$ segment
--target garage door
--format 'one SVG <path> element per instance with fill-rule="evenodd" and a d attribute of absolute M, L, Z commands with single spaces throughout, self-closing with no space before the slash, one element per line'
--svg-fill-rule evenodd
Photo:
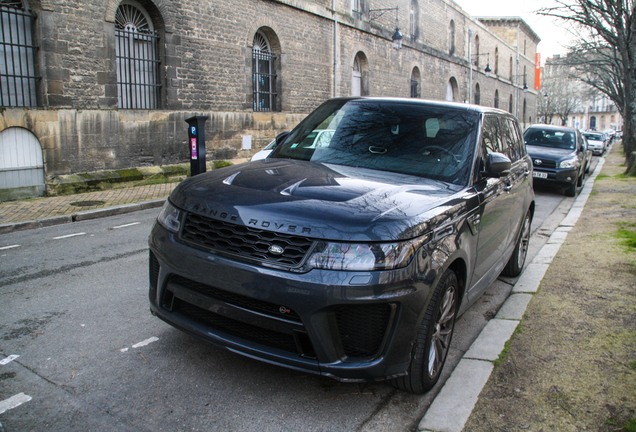
<path fill-rule="evenodd" d="M 37 138 L 28 130 L 16 127 L 12 127 L 0 132 L 0 190 L 4 190 L 3 197 L 8 190 L 15 190 L 15 197 L 38 196 L 44 195 L 45 190 L 43 156 L 41 146 Z"/>

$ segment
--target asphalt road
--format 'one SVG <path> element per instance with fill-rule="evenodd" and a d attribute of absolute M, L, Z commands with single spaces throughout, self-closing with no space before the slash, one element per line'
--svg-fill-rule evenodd
<path fill-rule="evenodd" d="M 158 208 L 112 217 L 8 234 L 0 237 L 0 432 L 25 431 L 262 431 L 413 431 L 440 387 L 421 397 L 400 392 L 385 383 L 346 384 L 277 367 L 236 355 L 173 329 L 149 313 L 147 295 L 147 237 Z M 489 288 L 483 297 L 459 319 L 443 381 L 510 292 L 511 280 L 500 279 Z M 567 212 L 573 200 L 551 190 L 539 191 L 529 260 Z"/>

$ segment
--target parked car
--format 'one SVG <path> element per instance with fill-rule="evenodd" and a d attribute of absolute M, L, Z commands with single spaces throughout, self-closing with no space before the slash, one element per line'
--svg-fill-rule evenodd
<path fill-rule="evenodd" d="M 583 135 L 586 139 L 589 147 L 594 155 L 602 155 L 606 152 L 607 142 L 603 134 L 599 132 L 584 132 Z"/>
<path fill-rule="evenodd" d="M 561 186 L 565 186 L 565 195 L 572 197 L 576 195 L 577 187 L 582 186 L 586 170 L 589 163 L 585 141 L 579 130 L 574 128 L 541 124 L 529 126 L 524 133 L 524 139 L 528 153 L 532 159 L 534 168 L 533 175 L 535 182 Z"/>
<path fill-rule="evenodd" d="M 149 237 L 149 296 L 151 312 L 169 324 L 246 357 L 344 381 L 370 381 L 389 379 L 399 390 L 423 393 L 437 383 L 447 356 L 457 316 L 465 311 L 500 274 L 519 276 L 525 262 L 535 204 L 532 183 L 532 162 L 527 155 L 518 121 L 507 112 L 486 107 L 411 99 L 367 98 L 339 98 L 326 101 L 286 136 L 266 159 L 219 169 L 189 178 L 177 186 L 162 209 Z"/>
<path fill-rule="evenodd" d="M 329 143 L 334 130 L 317 130 L 307 135 L 304 142 L 299 145 L 308 148 L 313 148 L 323 146 Z M 263 149 L 252 156 L 251 161 L 254 161 L 264 159 L 269 156 L 279 143 L 287 136 L 288 132 L 285 132 L 280 134 L 265 147 Z"/>
<path fill-rule="evenodd" d="M 268 143 L 265 147 L 256 153 L 251 157 L 250 161 L 254 161 L 264 159 L 270 155 L 271 151 L 276 147 L 277 143 L 276 139 L 274 139 Z"/>

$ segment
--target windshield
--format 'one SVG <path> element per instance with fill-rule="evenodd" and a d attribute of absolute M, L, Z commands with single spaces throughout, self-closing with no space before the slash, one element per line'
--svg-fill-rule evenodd
<path fill-rule="evenodd" d="M 535 128 L 529 128 L 524 134 L 524 140 L 527 146 L 528 145 L 564 149 L 568 149 L 572 150 L 575 149 L 575 135 L 573 131 Z"/>
<path fill-rule="evenodd" d="M 479 113 L 459 108 L 402 101 L 352 100 L 336 100 L 326 102 L 299 124 L 270 157 L 298 159 L 327 164 L 334 164 L 407 174 L 440 180 L 460 185 L 468 184 L 479 119 Z"/>
<path fill-rule="evenodd" d="M 584 135 L 588 140 L 603 141 L 603 136 L 602 134 L 586 133 Z"/>

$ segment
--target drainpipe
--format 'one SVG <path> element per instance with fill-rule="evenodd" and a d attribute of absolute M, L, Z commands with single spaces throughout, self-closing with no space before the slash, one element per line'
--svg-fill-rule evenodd
<path fill-rule="evenodd" d="M 338 38 L 339 35 L 338 30 L 338 25 L 339 27 L 336 11 L 336 0 L 332 0 L 333 31 L 333 63 L 332 78 L 333 82 L 332 97 L 337 97 L 338 95 L 339 60 L 338 43 L 339 43 Z"/>
<path fill-rule="evenodd" d="M 472 31 L 469 27 L 468 32 L 468 52 L 469 74 L 469 82 L 467 92 L 467 99 L 469 105 L 471 103 L 472 93 L 472 80 L 473 76 L 472 57 Z"/>

